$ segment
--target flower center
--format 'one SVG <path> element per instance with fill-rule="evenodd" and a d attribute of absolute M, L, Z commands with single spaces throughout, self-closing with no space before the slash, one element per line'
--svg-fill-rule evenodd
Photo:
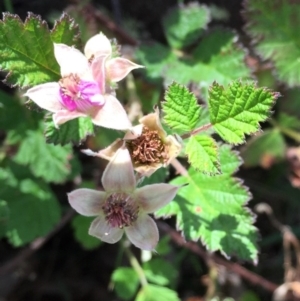
<path fill-rule="evenodd" d="M 146 127 L 144 127 L 141 135 L 137 138 L 133 140 L 127 141 L 127 145 L 133 161 L 134 165 L 140 165 L 156 163 L 163 163 L 167 161 L 167 157 L 166 146 L 162 140 L 159 136 L 157 130 L 151 130 Z"/>
<path fill-rule="evenodd" d="M 122 193 L 114 193 L 109 196 L 102 208 L 106 216 L 107 221 L 111 227 L 116 227 L 121 228 L 129 226 L 137 220 L 138 216 L 139 209 L 135 202 L 131 197 L 126 194 Z"/>
<path fill-rule="evenodd" d="M 60 88 L 61 103 L 70 111 L 78 110 L 84 112 L 88 111 L 91 107 L 96 106 L 102 106 L 104 103 L 104 98 L 101 94 L 99 86 L 96 82 L 92 81 L 85 81 L 79 78 L 78 75 L 71 74 L 71 75 L 63 77 L 59 82 Z"/>

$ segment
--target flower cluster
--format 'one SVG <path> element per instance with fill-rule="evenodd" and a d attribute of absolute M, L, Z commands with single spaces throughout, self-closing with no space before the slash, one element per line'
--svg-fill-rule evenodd
<path fill-rule="evenodd" d="M 137 188 L 136 175 L 140 177 L 149 176 L 160 167 L 168 165 L 180 153 L 181 145 L 176 137 L 167 135 L 161 125 L 158 110 L 141 118 L 138 125 L 132 126 L 123 107 L 115 96 L 114 84 L 124 78 L 128 73 L 134 69 L 143 67 L 126 59 L 117 56 L 113 53 L 111 44 L 107 37 L 100 33 L 91 38 L 85 45 L 84 54 L 72 47 L 62 44 L 54 44 L 54 55 L 60 67 L 61 78 L 58 82 L 44 83 L 29 89 L 25 95 L 42 108 L 53 113 L 53 120 L 56 127 L 72 119 L 84 116 L 89 116 L 95 125 L 120 130 L 126 131 L 123 139 L 119 139 L 105 149 L 95 153 L 90 150 L 84 150 L 86 154 L 98 156 L 110 160 L 102 177 L 103 192 L 89 189 L 79 189 L 72 192 L 68 195 L 70 205 L 79 213 L 86 216 L 97 216 L 90 226 L 89 234 L 109 243 L 115 243 L 120 240 L 124 231 L 132 243 L 139 248 L 147 250 L 154 250 L 159 238 L 157 226 L 149 215 L 170 202 L 176 195 L 178 187 L 168 184 L 155 184 Z"/>

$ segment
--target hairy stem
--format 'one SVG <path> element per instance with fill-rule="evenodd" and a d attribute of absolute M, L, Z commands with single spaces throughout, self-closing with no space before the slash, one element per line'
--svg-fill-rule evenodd
<path fill-rule="evenodd" d="M 206 130 L 212 127 L 212 124 L 210 123 L 208 124 L 207 124 L 195 129 L 190 132 L 183 134 L 180 136 L 182 139 L 186 139 L 197 134 Z"/>

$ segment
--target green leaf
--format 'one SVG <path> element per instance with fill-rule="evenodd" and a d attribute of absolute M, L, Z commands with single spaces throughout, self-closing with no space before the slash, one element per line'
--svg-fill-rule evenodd
<path fill-rule="evenodd" d="M 7 202 L 3 200 L 0 200 L 0 238 L 2 238 L 5 234 L 7 229 L 7 225 L 9 218 L 9 209 L 7 205 Z"/>
<path fill-rule="evenodd" d="M 235 144 L 239 144 L 244 142 L 245 134 L 251 134 L 259 130 L 259 123 L 265 120 L 269 116 L 271 107 L 279 94 L 271 92 L 264 88 L 257 88 L 254 83 L 244 84 L 239 81 L 234 82 L 226 88 L 216 83 L 213 84 L 209 92 L 209 107 L 211 123 L 218 134 L 227 142 Z"/>
<path fill-rule="evenodd" d="M 207 26 L 210 20 L 210 16 L 209 11 L 206 6 L 200 5 L 197 3 L 191 3 L 191 4 L 177 8 L 173 9 L 164 17 L 163 21 L 163 25 L 167 40 L 172 48 L 179 49 L 186 47 L 190 45 L 196 41 L 201 35 L 203 31 Z"/>
<path fill-rule="evenodd" d="M 4 13 L 3 21 L 0 21 L 0 54 L 1 58 L 0 65 L 1 69 L 9 72 L 5 81 L 9 84 L 24 87 L 33 86 L 42 83 L 56 81 L 61 77 L 59 67 L 54 57 L 53 43 L 51 39 L 50 32 L 46 22 L 41 20 L 39 16 L 29 13 L 24 23 L 17 15 L 13 15 L 8 13 Z"/>
<path fill-rule="evenodd" d="M 188 159 L 191 166 L 201 172 L 212 174 L 215 174 L 220 172 L 218 156 L 218 147 L 216 141 L 209 136 L 201 135 L 199 136 L 194 136 L 190 137 L 186 145 L 185 150 L 186 154 L 188 155 Z"/>
<path fill-rule="evenodd" d="M 257 233 L 256 229 L 253 225 L 253 216 L 245 206 L 250 197 L 248 190 L 241 183 L 238 179 L 232 177 L 232 173 L 236 171 L 241 162 L 237 155 L 231 151 L 229 145 L 224 145 L 219 148 L 220 154 L 220 163 L 222 175 L 210 176 L 196 172 L 192 167 L 188 171 L 188 175 L 175 178 L 171 183 L 177 185 L 189 184 L 180 189 L 177 195 L 173 201 L 155 213 L 155 216 L 162 217 L 176 215 L 178 229 L 182 231 L 186 239 L 195 241 L 199 239 L 205 244 L 210 251 L 220 251 L 226 255 L 236 255 L 241 259 L 257 261 L 257 245 L 256 247 Z"/>
<path fill-rule="evenodd" d="M 102 242 L 98 239 L 94 237 L 89 235 L 88 232 L 91 222 L 96 218 L 94 217 L 87 217 L 79 215 L 78 215 L 73 218 L 73 219 L 71 224 L 74 231 L 74 236 L 77 241 L 81 244 L 84 249 L 90 250 L 94 249 L 100 246 Z"/>
<path fill-rule="evenodd" d="M 199 119 L 201 112 L 202 108 L 197 104 L 197 100 L 195 96 L 185 87 L 176 83 L 172 83 L 168 88 L 165 95 L 165 101 L 162 105 L 164 113 L 164 122 L 170 127 L 176 130 L 181 131 L 191 131 L 196 125 Z"/>
<path fill-rule="evenodd" d="M 9 209 L 9 219 L 7 225 L 7 230 L 6 235 L 10 242 L 12 244 L 17 247 L 29 242 L 38 237 L 41 237 L 47 234 L 60 219 L 60 205 L 47 184 L 40 180 L 35 178 L 30 174 L 29 170 L 11 161 L 6 168 L 0 168 L 0 184 L 2 188 L 0 191 L 0 198 L 7 200 L 7 204 Z"/>
<path fill-rule="evenodd" d="M 143 269 L 145 273 L 147 280 L 153 283 L 163 286 L 169 285 L 175 281 L 178 276 L 178 271 L 173 264 L 172 264 L 164 259 L 160 258 L 155 258 L 143 264 Z"/>
<path fill-rule="evenodd" d="M 137 296 L 135 300 L 136 301 L 157 301 L 159 295 L 159 300 L 168 301 L 180 301 L 180 300 L 176 292 L 168 288 L 155 285 L 150 285 L 149 283 L 149 285 L 142 287 Z"/>
<path fill-rule="evenodd" d="M 63 145 L 67 144 L 71 142 L 75 144 L 79 144 L 89 135 L 94 135 L 94 127 L 91 118 L 87 117 L 81 117 L 71 120 L 64 124 L 60 125 L 59 129 L 56 128 L 52 120 L 51 115 L 46 119 L 45 126 L 45 136 L 48 143 L 59 144 Z"/>
<path fill-rule="evenodd" d="M 295 116 L 293 116 L 282 112 L 280 113 L 279 113 L 277 121 L 281 128 L 293 129 L 299 131 L 300 131 L 300 120 Z"/>
<path fill-rule="evenodd" d="M 157 170 L 149 177 L 144 177 L 144 178 L 140 184 L 141 184 L 141 186 L 149 185 L 159 183 L 164 183 L 168 173 L 168 169 L 162 167 Z"/>
<path fill-rule="evenodd" d="M 26 130 L 26 136 L 23 138 L 18 151 L 14 159 L 18 163 L 24 165 L 28 165 L 33 174 L 37 177 L 42 177 L 46 182 L 60 183 L 64 182 L 71 171 L 70 160 L 72 157 L 72 149 L 71 145 L 65 146 L 47 144 L 43 135 L 41 131 Z"/>
<path fill-rule="evenodd" d="M 300 20 L 300 7 L 298 1 L 272 0 L 266 0 L 262 1 L 258 0 L 250 0 L 245 2 L 246 4 L 246 8 L 245 15 L 248 21 L 246 28 L 248 32 L 256 43 L 255 48 L 259 55 L 261 55 L 264 60 L 270 59 L 276 68 L 278 79 L 286 83 L 291 87 L 296 86 L 300 84 L 300 63 L 299 59 L 300 55 L 300 39 L 298 27 Z"/>
<path fill-rule="evenodd" d="M 135 294 L 138 288 L 139 283 L 139 279 L 137 274 L 136 273 L 132 268 L 121 267 L 114 270 L 114 271 L 112 275 L 112 280 L 114 283 L 114 287 L 118 296 L 123 299 L 126 300 L 130 300 Z"/>
<path fill-rule="evenodd" d="M 275 129 L 276 130 L 265 130 L 262 134 L 252 137 L 245 146 L 241 154 L 244 160 L 244 165 L 248 167 L 252 167 L 260 165 L 267 167 L 276 160 L 283 159 L 285 155 L 286 145 L 284 139 L 282 135 L 279 131 Z"/>

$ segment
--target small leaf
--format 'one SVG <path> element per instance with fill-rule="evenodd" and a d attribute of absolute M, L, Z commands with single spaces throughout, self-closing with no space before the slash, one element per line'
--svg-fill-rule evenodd
<path fill-rule="evenodd" d="M 300 55 L 300 50 L 299 46 L 300 40 L 298 28 L 298 25 L 300 21 L 300 7 L 298 1 L 272 0 L 249 0 L 245 2 L 245 15 L 248 21 L 246 28 L 255 43 L 255 50 L 262 56 L 263 60 L 271 60 L 276 68 L 278 79 L 286 83 L 291 87 L 298 86 L 300 83 L 300 63 L 299 59 Z"/>
<path fill-rule="evenodd" d="M 142 287 L 137 296 L 135 300 L 136 301 L 157 301 L 159 295 L 159 300 L 168 301 L 180 301 L 180 300 L 176 292 L 168 288 L 155 285 L 150 285 L 149 283 L 149 285 Z"/>
<path fill-rule="evenodd" d="M 116 292 L 119 297 L 125 300 L 130 300 L 135 294 L 138 288 L 139 283 L 139 279 L 137 274 L 136 273 L 132 268 L 121 267 L 114 270 L 114 271 L 112 275 L 112 280 L 114 284 L 114 287 Z"/>
<path fill-rule="evenodd" d="M 46 122 L 45 136 L 48 143 L 59 144 L 63 145 L 67 144 L 71 142 L 75 144 L 80 144 L 84 140 L 85 140 L 88 135 L 94 135 L 94 127 L 92 122 L 89 117 L 82 117 L 71 120 L 64 124 L 60 125 L 59 129 L 56 128 L 52 120 L 51 116 L 48 116 Z"/>
<path fill-rule="evenodd" d="M 259 122 L 265 121 L 270 114 L 270 110 L 274 102 L 280 94 L 276 93 L 273 93 L 264 88 L 257 88 L 254 83 L 247 84 L 243 84 L 239 81 L 234 82 L 226 88 L 216 83 L 213 84 L 209 92 L 209 109 L 211 122 L 218 134 L 227 142 L 235 144 L 239 144 L 244 142 L 245 134 L 251 134 L 259 130 Z"/>
<path fill-rule="evenodd" d="M 163 22 L 164 30 L 168 41 L 170 46 L 176 49 L 180 49 L 188 46 L 195 42 L 201 35 L 203 31 L 207 26 L 210 20 L 210 16 L 209 11 L 206 6 L 194 2 L 186 6 L 173 9 L 164 17 Z"/>
<path fill-rule="evenodd" d="M 165 123 L 172 128 L 181 131 L 191 131 L 196 125 L 199 120 L 202 108 L 197 104 L 197 100 L 195 96 L 190 92 L 189 92 L 187 88 L 176 83 L 172 83 L 169 87 L 165 95 L 165 101 L 162 105 L 164 113 L 165 113 L 164 120 Z"/>
<path fill-rule="evenodd" d="M 193 168 L 197 169 L 198 171 L 211 174 L 215 174 L 220 172 L 219 166 L 218 153 L 218 147 L 216 141 L 209 136 L 200 135 L 202 136 L 194 136 L 190 137 L 186 146 L 185 151 L 188 156 L 189 161 Z"/>
<path fill-rule="evenodd" d="M 100 246 L 102 242 L 98 239 L 94 237 L 89 235 L 88 232 L 91 222 L 96 218 L 94 217 L 87 217 L 79 215 L 78 215 L 73 218 L 71 225 L 74 230 L 74 236 L 77 241 L 81 244 L 84 249 L 90 250 L 94 249 Z"/>
<path fill-rule="evenodd" d="M 258 250 L 256 245 L 257 235 L 256 229 L 253 225 L 253 216 L 245 206 L 249 200 L 250 195 L 246 187 L 242 186 L 239 180 L 232 177 L 232 173 L 236 171 L 241 162 L 235 153 L 231 151 L 229 145 L 224 145 L 219 148 L 220 156 L 221 175 L 210 176 L 197 172 L 192 167 L 188 171 L 188 175 L 175 178 L 170 184 L 181 185 L 188 184 L 181 188 L 173 201 L 155 213 L 155 217 L 167 217 L 172 215 L 176 215 L 177 223 L 177 228 L 182 231 L 185 238 L 194 241 L 201 239 L 210 251 L 220 250 L 224 255 L 235 255 L 242 259 L 256 262 Z"/>
<path fill-rule="evenodd" d="M 2 238 L 5 234 L 7 229 L 7 225 L 9 218 L 9 209 L 7 205 L 7 202 L 3 200 L 0 200 L 0 238 Z"/>

